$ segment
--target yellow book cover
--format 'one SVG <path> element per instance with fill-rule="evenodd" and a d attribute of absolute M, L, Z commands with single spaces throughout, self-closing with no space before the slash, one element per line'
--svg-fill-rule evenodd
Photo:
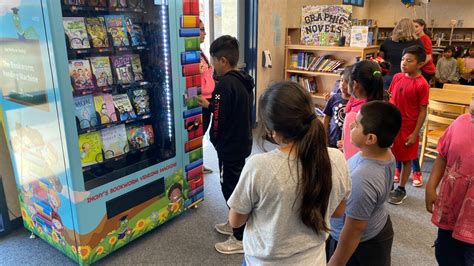
<path fill-rule="evenodd" d="M 81 159 L 82 166 L 86 166 L 95 164 L 103 161 L 102 148 L 101 137 L 100 132 L 92 132 L 88 133 L 79 135 L 79 147 Z"/>

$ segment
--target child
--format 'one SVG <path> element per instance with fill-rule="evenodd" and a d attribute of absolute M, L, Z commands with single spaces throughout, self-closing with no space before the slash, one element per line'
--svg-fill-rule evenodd
<path fill-rule="evenodd" d="M 273 84 L 265 90 L 259 100 L 259 112 L 262 135 L 266 135 L 277 143 L 280 147 L 270 152 L 255 155 L 249 159 L 234 192 L 228 201 L 230 207 L 229 220 L 234 227 L 247 223 L 244 236 L 245 263 L 249 265 L 322 265 L 326 263 L 324 251 L 329 229 L 329 216 L 334 215 L 339 216 L 344 213 L 343 202 L 350 192 L 350 181 L 345 160 L 341 152 L 332 148 L 327 148 L 327 138 L 322 123 L 316 118 L 311 98 L 308 92 L 295 82 L 284 81 Z"/>
<path fill-rule="evenodd" d="M 350 98 L 345 110 L 346 114 L 343 127 L 343 137 L 342 146 L 346 160 L 350 158 L 360 150 L 350 143 L 350 124 L 355 121 L 356 116 L 362 105 L 368 101 L 377 100 L 382 100 L 384 93 L 383 85 L 384 83 L 381 70 L 377 63 L 367 60 L 363 60 L 353 65 L 351 71 L 349 78 L 349 92 L 352 97 Z"/>
<path fill-rule="evenodd" d="M 212 98 L 210 102 L 202 96 L 198 98 L 201 106 L 208 109 L 213 113 L 213 117 L 210 134 L 210 139 L 217 152 L 221 181 L 221 187 L 225 200 L 227 201 L 237 185 L 246 158 L 250 155 L 252 147 L 252 111 L 254 79 L 244 72 L 237 69 L 237 64 L 239 57 L 239 49 L 237 39 L 228 35 L 224 35 L 215 40 L 210 46 L 211 61 L 219 80 L 212 94 Z M 227 254 L 243 253 L 242 242 L 244 227 L 233 228 L 227 223 L 215 225 L 217 232 L 230 236 L 228 240 L 215 245 L 216 251 Z"/>
<path fill-rule="evenodd" d="M 448 128 L 439 141 L 437 149 L 439 153 L 435 161 L 426 189 L 426 208 L 432 215 L 432 221 L 438 228 L 438 236 L 435 242 L 435 256 L 440 266 L 455 265 L 474 265 L 474 185 L 472 181 L 474 174 L 474 93 L 470 105 L 470 113 L 459 116 Z M 441 186 L 438 194 L 436 190 L 441 180 Z"/>
<path fill-rule="evenodd" d="M 395 159 L 391 153 L 390 148 L 401 126 L 401 115 L 398 109 L 390 103 L 382 101 L 374 101 L 364 104 L 357 115 L 356 121 L 351 125 L 351 142 L 361 150 L 349 160 L 349 169 L 352 181 L 352 191 L 346 204 L 345 217 L 331 219 L 331 235 L 327 243 L 329 265 L 390 265 L 391 249 L 394 235 L 391 220 L 384 204 L 388 197 L 392 186 L 392 178 L 395 168 Z"/>
<path fill-rule="evenodd" d="M 417 46 L 410 46 L 404 50 L 401 65 L 402 72 L 395 75 L 389 89 L 390 96 L 390 102 L 397 106 L 401 112 L 403 121 L 401 129 L 394 142 L 392 151 L 397 161 L 401 161 L 400 176 L 400 182 L 398 188 L 391 192 L 389 203 L 400 205 L 407 196 L 405 188 L 409 176 L 411 172 L 411 161 L 418 157 L 419 132 L 425 120 L 427 109 L 429 90 L 429 86 L 425 79 L 421 74 L 420 69 L 425 61 L 426 57 L 423 47 Z M 413 175 L 413 186 L 421 186 L 423 182 L 421 174 L 419 175 Z"/>
<path fill-rule="evenodd" d="M 345 112 L 344 110 L 350 96 L 348 90 L 348 84 L 350 73 L 351 67 L 346 67 L 343 72 L 340 79 L 339 84 L 339 89 L 336 93 L 332 95 L 327 104 L 324 110 L 325 115 L 323 124 L 324 124 L 325 129 L 328 133 L 329 147 L 337 148 L 337 142 L 341 140 L 342 134 L 342 128 L 345 116 Z"/>
<path fill-rule="evenodd" d="M 210 101 L 212 97 L 212 93 L 215 87 L 215 82 L 213 78 L 214 70 L 204 52 L 201 49 L 200 56 L 200 62 L 201 84 L 201 91 L 202 95 L 206 100 Z M 211 115 L 211 111 L 204 107 L 202 111 L 203 129 L 204 134 L 207 131 L 210 124 Z M 204 43 L 206 34 L 204 23 L 200 19 L 200 44 Z M 204 165 L 203 170 L 204 174 L 209 174 L 214 172 L 209 168 Z"/>
<path fill-rule="evenodd" d="M 452 46 L 447 46 L 444 50 L 443 55 L 438 61 L 436 66 L 435 83 L 437 88 L 443 88 L 444 83 L 454 83 L 458 81 L 457 66 L 457 61 L 453 57 L 454 50 Z"/>
<path fill-rule="evenodd" d="M 458 61 L 458 65 L 460 76 L 461 74 L 460 82 L 461 84 L 466 85 L 474 85 L 474 45 L 471 45 L 466 54 L 464 58 L 458 58 L 457 63 Z"/>

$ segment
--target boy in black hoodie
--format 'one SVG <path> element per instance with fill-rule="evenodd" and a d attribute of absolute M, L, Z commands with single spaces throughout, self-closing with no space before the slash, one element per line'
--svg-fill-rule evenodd
<path fill-rule="evenodd" d="M 234 190 L 237 184 L 246 159 L 251 153 L 252 145 L 252 127 L 251 129 L 254 79 L 246 73 L 237 69 L 237 64 L 239 57 L 239 49 L 237 39 L 228 35 L 220 37 L 213 42 L 210 48 L 211 62 L 219 79 L 217 83 L 210 102 L 203 97 L 199 98 L 200 105 L 214 113 L 210 133 L 210 139 L 217 152 L 219 163 L 221 187 L 226 203 Z M 242 239 L 245 225 L 240 228 L 233 228 L 228 223 L 218 224 L 214 227 L 218 232 L 230 236 L 228 240 L 214 245 L 217 251 L 224 254 L 230 254 L 243 253 Z"/>

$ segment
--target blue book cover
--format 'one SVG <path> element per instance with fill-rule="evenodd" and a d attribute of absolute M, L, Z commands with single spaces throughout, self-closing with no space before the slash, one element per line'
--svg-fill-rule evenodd
<path fill-rule="evenodd" d="M 134 23 L 133 22 L 131 18 L 127 16 L 124 17 L 125 21 L 126 29 L 130 37 L 132 44 L 132 46 L 135 46 L 146 45 L 146 42 L 142 28 L 138 24 Z"/>
<path fill-rule="evenodd" d="M 180 37 L 191 37 L 200 36 L 200 28 L 181 28 L 180 30 L 179 28 L 179 33 Z"/>
<path fill-rule="evenodd" d="M 190 51 L 186 52 L 182 52 L 181 55 L 181 64 L 183 65 L 188 64 L 199 63 L 200 61 L 201 52 L 199 51 Z"/>
<path fill-rule="evenodd" d="M 129 46 L 130 46 L 130 44 L 128 38 L 126 25 L 125 20 L 123 15 L 108 15 L 103 17 L 105 17 L 105 18 L 107 30 L 110 34 L 112 36 L 113 44 L 114 47 Z"/>
<path fill-rule="evenodd" d="M 94 103 L 92 95 L 86 95 L 84 96 L 74 97 L 75 111 L 75 116 L 79 119 L 80 129 L 84 129 L 95 126 L 99 125 L 99 120 L 95 111 Z"/>

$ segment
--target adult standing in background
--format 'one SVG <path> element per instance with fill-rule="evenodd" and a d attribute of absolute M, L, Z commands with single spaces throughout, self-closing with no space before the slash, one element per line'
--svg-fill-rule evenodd
<path fill-rule="evenodd" d="M 422 19 L 415 19 L 414 22 L 415 32 L 422 42 L 425 50 L 426 55 L 426 59 L 421 69 L 422 74 L 429 84 L 435 73 L 436 69 L 432 59 L 432 46 L 431 33 L 427 29 L 425 21 Z"/>
<path fill-rule="evenodd" d="M 388 89 L 394 75 L 401 72 L 401 68 L 400 67 L 403 50 L 408 47 L 415 45 L 423 46 L 422 42 L 416 34 L 414 24 L 412 20 L 408 18 L 404 18 L 399 21 L 395 27 L 392 32 L 391 37 L 387 38 L 381 45 L 380 50 L 380 56 L 390 63 L 390 68 L 388 74 L 384 78 L 384 88 Z"/>
<path fill-rule="evenodd" d="M 203 97 L 209 101 L 212 97 L 212 93 L 215 87 L 215 82 L 213 78 L 214 69 L 210 63 L 209 59 L 208 59 L 205 54 L 201 49 L 200 58 L 201 85 L 201 93 Z M 211 112 L 208 108 L 203 108 L 202 112 L 203 120 L 203 132 L 205 133 L 209 127 L 211 116 Z M 205 38 L 206 34 L 204 23 L 200 19 L 200 44 L 204 43 Z M 213 172 L 212 169 L 208 168 L 205 165 L 203 170 L 204 174 L 209 174 Z"/>

